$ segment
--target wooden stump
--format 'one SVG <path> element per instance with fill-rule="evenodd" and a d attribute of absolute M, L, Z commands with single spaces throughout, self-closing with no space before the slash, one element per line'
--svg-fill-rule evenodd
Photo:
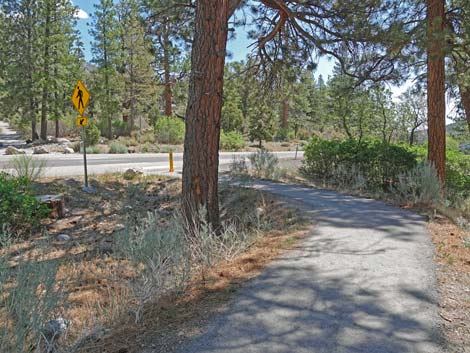
<path fill-rule="evenodd" d="M 54 219 L 60 219 L 65 217 L 65 203 L 64 199 L 62 195 L 42 195 L 35 198 L 43 204 L 46 204 L 50 209 L 51 210 L 50 217 Z"/>

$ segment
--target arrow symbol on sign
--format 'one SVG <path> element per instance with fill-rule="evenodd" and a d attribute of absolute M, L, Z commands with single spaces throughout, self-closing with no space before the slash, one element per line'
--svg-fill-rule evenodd
<path fill-rule="evenodd" d="M 83 125 L 85 120 L 86 119 L 80 119 L 80 125 Z"/>

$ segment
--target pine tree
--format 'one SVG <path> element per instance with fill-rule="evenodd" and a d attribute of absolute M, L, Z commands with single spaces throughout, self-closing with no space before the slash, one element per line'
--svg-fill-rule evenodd
<path fill-rule="evenodd" d="M 92 17 L 92 27 L 89 33 L 93 36 L 92 51 L 93 57 L 92 62 L 97 66 L 94 72 L 95 78 L 92 90 L 95 104 L 94 107 L 99 113 L 101 119 L 102 127 L 108 139 L 113 139 L 113 120 L 121 110 L 122 104 L 123 79 L 119 69 L 121 67 L 122 51 L 120 36 L 120 25 L 117 19 L 117 12 L 116 7 L 112 0 L 100 0 L 99 4 L 94 5 L 96 10 Z"/>
<path fill-rule="evenodd" d="M 194 18 L 194 12 L 191 6 L 171 0 L 162 0 L 156 1 L 148 0 L 144 2 L 144 9 L 148 13 L 147 20 L 149 24 L 148 33 L 152 36 L 155 49 L 155 58 L 157 66 L 160 68 L 161 81 L 164 88 L 163 98 L 164 104 L 164 113 L 167 117 L 173 115 L 173 106 L 174 100 L 173 93 L 173 89 L 177 81 L 185 76 L 186 72 L 186 66 L 185 64 L 186 56 L 193 33 L 191 31 Z"/>
<path fill-rule="evenodd" d="M 192 49 L 192 62 L 188 106 L 186 114 L 186 131 L 183 176 L 183 197 L 185 214 L 190 218 L 202 205 L 207 211 L 207 220 L 216 229 L 219 224 L 218 195 L 218 150 L 223 91 L 223 77 L 229 20 L 238 7 L 249 6 L 253 11 L 253 20 L 256 25 L 251 37 L 257 38 L 258 50 L 261 64 L 275 69 L 280 60 L 292 66 L 308 61 L 315 53 L 332 55 L 339 60 L 342 70 L 358 78 L 377 80 L 398 78 L 396 67 L 405 54 L 404 47 L 413 22 L 408 22 L 407 13 L 403 11 L 404 2 L 395 2 L 371 0 L 359 2 L 328 0 L 320 2 L 268 0 L 255 5 L 241 0 L 197 0 L 196 4 L 195 28 Z M 282 49 L 288 44 L 288 50 Z"/>
<path fill-rule="evenodd" d="M 134 129 L 137 118 L 142 119 L 143 114 L 150 109 L 149 104 L 154 100 L 156 95 L 155 74 L 153 67 L 153 57 L 151 53 L 151 43 L 145 34 L 145 30 L 142 19 L 139 13 L 139 8 L 136 0 L 122 0 L 119 6 L 119 16 L 121 19 L 122 31 L 122 68 L 125 85 L 123 99 L 123 108 L 129 111 L 129 122 L 128 127 L 130 132 Z M 139 125 L 141 128 L 141 120 Z"/>

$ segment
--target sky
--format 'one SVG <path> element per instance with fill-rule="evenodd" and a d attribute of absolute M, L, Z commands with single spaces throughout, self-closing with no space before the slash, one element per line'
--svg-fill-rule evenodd
<path fill-rule="evenodd" d="M 85 49 L 86 60 L 91 61 L 91 38 L 88 32 L 89 28 L 88 24 L 92 22 L 90 16 L 94 11 L 93 5 L 99 1 L 97 0 L 73 0 L 74 5 L 78 6 L 80 10 L 77 15 L 78 19 L 77 27 L 81 34 Z M 246 31 L 242 28 L 237 28 L 236 31 L 235 39 L 229 41 L 227 50 L 231 54 L 229 60 L 232 61 L 240 61 L 245 59 L 247 54 L 251 51 L 250 45 L 252 41 L 247 39 Z M 332 73 L 334 62 L 326 58 L 321 58 L 315 75 L 317 77 L 321 74 L 326 80 Z"/>

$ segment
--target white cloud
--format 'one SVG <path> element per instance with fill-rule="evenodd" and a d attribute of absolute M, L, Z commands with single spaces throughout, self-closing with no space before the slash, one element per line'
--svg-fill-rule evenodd
<path fill-rule="evenodd" d="M 88 13 L 81 9 L 78 9 L 76 13 L 76 17 L 79 19 L 88 19 L 89 17 Z"/>

